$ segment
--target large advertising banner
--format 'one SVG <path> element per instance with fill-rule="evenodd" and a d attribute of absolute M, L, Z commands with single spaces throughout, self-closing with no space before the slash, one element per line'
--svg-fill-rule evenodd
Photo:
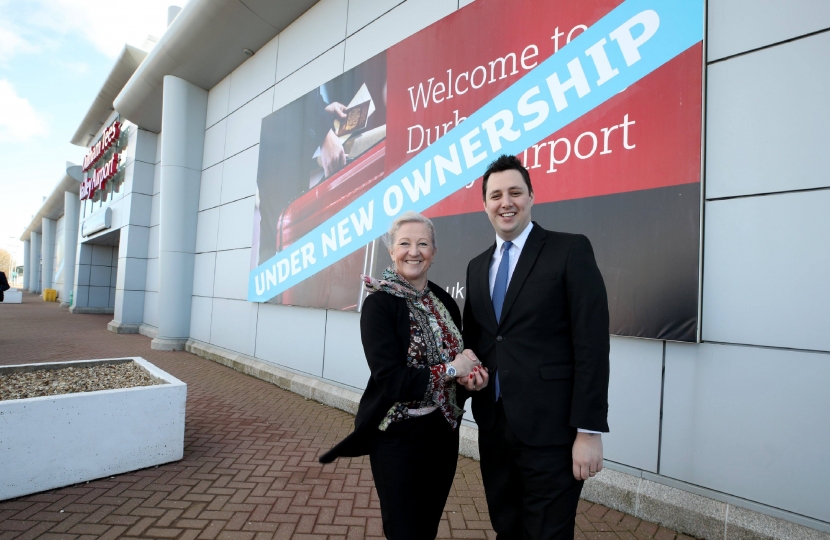
<path fill-rule="evenodd" d="M 591 241 L 608 290 L 612 334 L 694 342 L 697 333 L 700 209 L 703 0 L 561 0 L 478 0 L 315 89 L 262 120 L 257 196 L 248 300 L 252 301 L 359 311 L 364 295 L 359 274 L 378 276 L 391 261 L 381 238 L 393 220 L 405 210 L 421 211 L 435 222 L 438 251 L 428 278 L 443 287 L 463 306 L 467 262 L 492 244 L 496 236 L 483 210 L 480 177 L 490 162 L 503 153 L 517 155 L 529 169 L 534 189 L 533 220 L 546 229 L 585 234 Z"/>

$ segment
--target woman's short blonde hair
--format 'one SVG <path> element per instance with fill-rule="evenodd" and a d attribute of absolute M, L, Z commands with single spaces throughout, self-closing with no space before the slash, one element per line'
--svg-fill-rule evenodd
<path fill-rule="evenodd" d="M 432 221 L 428 218 L 420 214 L 413 211 L 406 211 L 395 219 L 391 224 L 388 231 L 383 237 L 383 241 L 388 248 L 394 244 L 395 236 L 400 227 L 406 223 L 423 223 L 429 228 L 432 239 L 432 245 L 433 249 L 437 249 L 437 245 L 435 235 L 435 229 Z"/>

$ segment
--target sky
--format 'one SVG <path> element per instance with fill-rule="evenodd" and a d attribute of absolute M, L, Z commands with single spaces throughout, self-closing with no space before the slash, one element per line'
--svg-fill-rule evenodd
<path fill-rule="evenodd" d="M 160 38 L 166 27 L 167 6 L 186 4 L 183 0 L 0 0 L 0 248 L 9 250 L 22 261 L 22 243 L 19 238 L 46 197 L 64 176 L 66 160 L 80 165 L 87 150 L 69 143 L 125 44 L 141 47 L 149 34 Z"/>

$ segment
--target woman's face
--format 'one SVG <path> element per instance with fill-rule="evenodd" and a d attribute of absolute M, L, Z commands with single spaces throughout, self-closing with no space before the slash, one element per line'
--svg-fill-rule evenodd
<path fill-rule="evenodd" d="M 432 263 L 436 251 L 433 246 L 432 235 L 430 229 L 426 224 L 418 222 L 409 222 L 401 225 L 395 235 L 390 251 L 395 271 L 417 288 L 422 289 L 426 282 L 427 271 Z"/>

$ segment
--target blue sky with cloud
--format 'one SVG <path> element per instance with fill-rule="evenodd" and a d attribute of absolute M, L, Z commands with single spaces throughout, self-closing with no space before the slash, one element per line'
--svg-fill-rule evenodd
<path fill-rule="evenodd" d="M 167 7 L 172 4 L 185 5 L 182 1 L 161 0 L 0 0 L 0 189 L 0 247 L 21 254 L 21 244 L 18 239 L 42 203 L 43 196 L 48 195 L 64 174 L 66 161 L 81 163 L 87 150 L 68 143 L 113 65 L 115 59 L 125 43 L 141 47 L 148 34 L 160 37 L 166 25 Z"/>

